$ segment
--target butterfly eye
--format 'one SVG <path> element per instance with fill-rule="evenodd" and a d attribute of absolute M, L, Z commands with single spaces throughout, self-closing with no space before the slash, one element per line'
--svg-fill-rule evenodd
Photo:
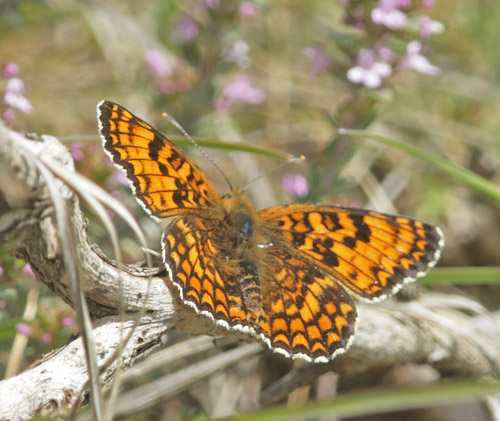
<path fill-rule="evenodd" d="M 237 229 L 243 239 L 247 239 L 253 234 L 254 230 L 254 225 L 252 217 L 246 213 L 242 212 L 238 212 L 235 216 L 234 222 Z"/>

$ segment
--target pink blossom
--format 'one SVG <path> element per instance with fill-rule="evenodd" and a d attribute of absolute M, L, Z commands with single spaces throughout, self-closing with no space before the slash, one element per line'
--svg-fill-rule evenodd
<path fill-rule="evenodd" d="M 163 50 L 159 49 L 153 49 L 146 52 L 145 57 L 145 61 L 148 68 L 150 72 L 154 77 L 158 78 L 167 77 L 171 76 L 174 70 L 174 65 L 173 61 Z"/>
<path fill-rule="evenodd" d="M 73 326 L 75 322 L 73 317 L 64 317 L 61 321 L 61 326 L 64 328 L 72 327 Z"/>
<path fill-rule="evenodd" d="M 290 174 L 285 174 L 282 179 L 282 185 L 285 191 L 295 196 L 299 197 L 303 197 L 307 196 L 309 192 L 309 188 L 307 180 L 302 174 L 298 174 L 294 175 Z"/>
<path fill-rule="evenodd" d="M 404 12 L 398 9 L 399 5 L 398 0 L 379 0 L 378 7 L 374 8 L 371 12 L 371 18 L 374 23 L 379 25 L 383 25 L 392 30 L 400 29 L 406 26 L 408 22 L 408 19 Z"/>
<path fill-rule="evenodd" d="M 397 3 L 397 8 L 403 9 L 405 8 L 409 8 L 411 5 L 411 0 L 397 0 L 396 5 Z"/>
<path fill-rule="evenodd" d="M 33 329 L 28 325 L 24 323 L 20 323 L 16 325 L 16 331 L 28 337 L 32 335 L 33 333 Z"/>
<path fill-rule="evenodd" d="M 186 80 L 180 79 L 174 80 L 165 80 L 158 82 L 156 87 L 159 93 L 166 96 L 173 95 L 180 92 L 185 92 L 190 89 L 190 84 Z"/>
<path fill-rule="evenodd" d="M 16 63 L 10 62 L 5 65 L 3 75 L 6 78 L 10 78 L 18 75 L 19 71 L 19 67 Z"/>
<path fill-rule="evenodd" d="M 74 161 L 78 162 L 83 161 L 83 160 L 85 156 L 84 152 L 82 150 L 83 144 L 79 142 L 72 142 L 70 145 L 70 152 L 72 156 Z"/>
<path fill-rule="evenodd" d="M 258 15 L 260 11 L 259 7 L 255 4 L 251 2 L 247 1 L 243 1 L 240 5 L 239 10 L 240 15 L 245 18 L 250 18 L 255 16 Z"/>
<path fill-rule="evenodd" d="M 220 6 L 220 1 L 218 0 L 202 0 L 202 2 L 207 8 L 211 8 L 214 9 Z"/>
<path fill-rule="evenodd" d="M 43 344 L 47 344 L 51 342 L 52 340 L 52 335 L 49 333 L 44 333 L 41 337 L 41 341 Z"/>
<path fill-rule="evenodd" d="M 199 34 L 200 30 L 198 25 L 196 21 L 188 15 L 184 14 L 177 21 L 176 27 L 178 40 L 182 42 L 187 42 L 193 39 Z"/>
<path fill-rule="evenodd" d="M 1 265 L 0 267 L 0 277 L 2 277 L 4 273 L 3 267 Z"/>
<path fill-rule="evenodd" d="M 391 66 L 387 63 L 381 62 L 377 62 L 375 54 L 373 50 L 367 50 L 365 49 L 360 51 L 357 61 L 358 65 L 348 70 L 347 77 L 352 83 L 360 83 L 369 88 L 374 89 L 380 87 L 382 83 L 382 79 L 391 75 L 392 71 Z"/>
<path fill-rule="evenodd" d="M 308 74 L 309 77 L 314 78 L 318 76 L 321 72 L 331 67 L 332 63 L 330 58 L 325 54 L 322 48 L 318 46 L 312 47 L 306 47 L 304 50 L 304 54 L 311 58 L 312 64 L 311 62 L 311 67 Z"/>
<path fill-rule="evenodd" d="M 231 62 L 237 63 L 241 67 L 247 67 L 251 62 L 250 58 L 248 57 L 249 47 L 247 43 L 242 40 L 238 40 L 223 52 L 223 56 L 226 61 Z"/>
<path fill-rule="evenodd" d="M 30 264 L 28 263 L 26 263 L 22 270 L 22 274 L 25 276 L 33 278 L 35 277 L 35 274 Z"/>
<path fill-rule="evenodd" d="M 11 108 L 7 108 L 3 114 L 3 118 L 5 122 L 9 122 L 13 120 L 14 119 L 16 114 L 14 110 Z"/>
<path fill-rule="evenodd" d="M 16 77 L 11 77 L 13 78 L 9 78 L 5 89 L 8 92 L 15 94 L 20 94 L 24 93 L 26 89 L 26 85 L 25 84 L 21 79 Z"/>
<path fill-rule="evenodd" d="M 4 102 L 11 107 L 16 108 L 26 113 L 32 113 L 34 110 L 28 99 L 27 99 L 22 95 L 26 89 L 24 82 L 20 79 L 16 77 L 13 77 L 8 79 L 6 87 L 5 86 Z"/>
<path fill-rule="evenodd" d="M 423 48 L 421 42 L 415 40 L 408 43 L 407 48 L 407 54 L 403 56 L 399 63 L 402 68 L 409 68 L 415 70 L 420 73 L 432 75 L 437 75 L 441 70 L 436 66 L 430 63 L 426 56 L 421 54 Z"/>
<path fill-rule="evenodd" d="M 156 84 L 156 88 L 159 93 L 166 96 L 170 96 L 173 95 L 178 92 L 178 88 L 176 82 L 175 82 L 171 80 L 162 80 Z"/>
<path fill-rule="evenodd" d="M 441 22 L 433 20 L 427 16 L 419 16 L 420 33 L 420 37 L 426 41 L 431 35 L 436 34 L 442 33 L 444 30 L 444 26 Z"/>
<path fill-rule="evenodd" d="M 198 0 L 190 5 L 190 10 L 191 12 L 195 12 L 197 13 L 205 11 L 208 9 L 214 9 L 220 6 L 220 0 Z"/>
<path fill-rule="evenodd" d="M 7 304 L 8 303 L 4 300 L 0 300 L 0 309 L 5 308 Z"/>
<path fill-rule="evenodd" d="M 129 185 L 127 176 L 124 171 L 120 170 L 115 170 L 112 174 L 110 178 L 113 184 L 118 185 L 127 186 Z"/>
<path fill-rule="evenodd" d="M 435 6 L 435 0 L 422 0 L 422 4 L 421 2 L 422 7 L 427 8 L 431 8 Z"/>
<path fill-rule="evenodd" d="M 382 37 L 381 39 L 374 44 L 373 49 L 376 54 L 377 57 L 381 58 L 386 61 L 390 61 L 393 60 L 394 56 L 394 52 L 387 46 L 387 37 Z"/>
<path fill-rule="evenodd" d="M 228 110 L 233 103 L 241 102 L 253 104 L 262 103 L 266 97 L 265 93 L 261 90 L 252 86 L 252 79 L 249 75 L 243 74 L 236 78 L 223 88 L 222 93 L 216 101 L 215 106 L 216 110 L 221 111 Z"/>
<path fill-rule="evenodd" d="M 4 102 L 8 105 L 19 110 L 29 114 L 33 112 L 34 110 L 28 99 L 21 95 L 11 93 L 7 92 L 4 97 Z"/>

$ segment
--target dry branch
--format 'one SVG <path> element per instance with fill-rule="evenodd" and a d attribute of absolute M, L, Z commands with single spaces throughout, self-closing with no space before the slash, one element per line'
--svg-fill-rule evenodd
<path fill-rule="evenodd" d="M 473 376 L 497 375 L 500 371 L 500 343 L 499 318 L 485 312 L 479 304 L 461 297 L 430 294 L 410 303 L 387 302 L 377 306 L 359 306 L 360 319 L 355 340 L 349 352 L 329 364 L 302 364 L 262 394 L 261 402 L 268 402 L 284 396 L 295 388 L 311 382 L 321 373 L 332 370 L 345 375 L 360 373 L 375 367 L 392 366 L 413 362 L 430 364 L 443 372 Z M 160 272 L 149 278 L 146 269 L 134 268 L 121 272 L 121 280 L 117 268 L 87 239 L 85 219 L 81 212 L 78 198 L 63 180 L 55 179 L 67 207 L 72 235 L 75 246 L 79 280 L 93 321 L 93 333 L 98 366 L 104 368 L 100 378 L 101 387 L 109 386 L 115 375 L 118 363 L 109 360 L 133 327 L 141 309 L 145 309 L 130 339 L 120 354 L 120 365 L 127 367 L 160 345 L 162 336 L 170 329 L 178 329 L 191 334 L 233 335 L 181 305 L 166 285 Z M 48 160 L 57 161 L 64 171 L 73 174 L 72 160 L 67 150 L 54 137 L 44 136 L 36 140 L 28 140 L 0 125 L 0 242 L 11 241 L 16 245 L 16 253 L 31 264 L 39 281 L 45 283 L 53 292 L 71 305 L 70 288 L 62 257 L 63 252 L 55 218 L 54 206 L 47 189 L 47 181 L 39 170 Z M 23 373 L 0 382 L 0 419 L 26 419 L 55 410 L 65 413 L 87 393 L 88 376 L 81 339 L 77 339 L 47 355 Z M 198 381 L 200 376 L 184 381 Z M 124 315 L 120 315 L 119 308 L 124 308 Z"/>

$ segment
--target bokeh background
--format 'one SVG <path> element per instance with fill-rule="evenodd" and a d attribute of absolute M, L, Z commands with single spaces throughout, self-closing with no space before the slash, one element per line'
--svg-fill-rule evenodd
<path fill-rule="evenodd" d="M 442 227 L 447 242 L 439 267 L 497 266 L 500 246 L 500 212 L 492 200 L 407 153 L 368 140 L 338 135 L 337 128 L 365 129 L 414 146 L 466 168 L 497 184 L 499 180 L 500 51 L 498 37 L 500 3 L 493 1 L 368 0 L 256 1 L 191 0 L 187 1 L 6 1 L 0 2 L 0 110 L 6 123 L 18 131 L 54 134 L 70 147 L 79 171 L 121 199 L 133 211 L 147 235 L 151 248 L 158 249 L 161 227 L 149 219 L 133 199 L 122 175 L 113 169 L 102 150 L 97 131 L 95 104 L 103 98 L 118 102 L 176 139 L 180 133 L 160 115 L 167 110 L 195 139 L 228 141 L 242 144 L 240 152 L 220 147 L 205 147 L 234 185 L 244 186 L 257 176 L 266 175 L 251 183 L 247 193 L 258 208 L 296 201 L 340 204 L 414 216 Z M 41 354 L 62 345 L 75 330 L 73 311 L 35 281 L 30 267 L 10 254 L 11 244 L 0 245 L 0 374 L 13 374 L 39 358 Z M 210 400 L 214 379 L 199 385 L 199 393 L 184 392 L 168 408 L 181 418 L 213 416 Z M 494 311 L 500 305 L 498 287 L 489 285 L 461 289 Z M 142 252 L 123 222 L 117 219 L 125 261 L 132 262 L 142 258 Z M 229 188 L 216 169 L 193 148 L 186 147 L 222 194 Z M 89 209 L 89 236 L 110 253 L 107 234 Z M 301 164 L 291 163 L 267 175 L 285 160 L 288 154 L 307 158 Z M 161 418 L 166 406 L 154 409 L 136 419 Z M 260 153 L 244 152 L 245 144 L 265 149 Z M 453 286 L 434 286 L 444 291 L 457 291 Z"/>

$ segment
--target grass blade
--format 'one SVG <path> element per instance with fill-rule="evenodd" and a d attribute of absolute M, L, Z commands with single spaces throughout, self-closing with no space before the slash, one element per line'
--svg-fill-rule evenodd
<path fill-rule="evenodd" d="M 361 130 L 339 129 L 337 133 L 352 136 L 368 138 L 379 142 L 389 146 L 397 148 L 426 161 L 434 166 L 448 175 L 461 181 L 483 194 L 500 202 L 500 189 L 497 185 L 469 170 L 465 168 L 450 162 L 444 159 L 428 153 L 418 148 L 372 133 Z"/>
<path fill-rule="evenodd" d="M 457 382 L 394 388 L 382 390 L 370 390 L 340 395 L 333 400 L 308 403 L 299 407 L 289 407 L 283 406 L 264 409 L 232 418 L 235 421 L 263 421 L 288 420 L 320 417 L 327 415 L 334 415 L 338 417 L 350 417 L 413 408 L 418 408 L 460 402 L 472 401 L 487 395 L 500 392 L 500 384 L 492 382 L 466 381 Z"/>
<path fill-rule="evenodd" d="M 435 268 L 417 282 L 422 285 L 448 284 L 459 285 L 475 285 L 500 284 L 500 267 L 449 267 L 445 268 Z"/>

